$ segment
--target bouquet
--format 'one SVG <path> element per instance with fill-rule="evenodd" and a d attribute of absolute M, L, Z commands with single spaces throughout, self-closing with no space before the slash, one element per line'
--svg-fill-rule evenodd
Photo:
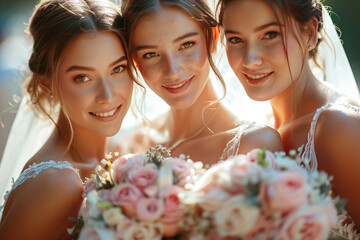
<path fill-rule="evenodd" d="M 87 181 L 85 188 L 86 196 L 81 213 L 84 225 L 80 233 L 79 239 L 119 239 L 123 240 L 184 239 L 188 240 L 237 239 L 277 239 L 281 240 L 296 239 L 327 239 L 331 228 L 337 222 L 337 209 L 341 210 L 344 204 L 340 199 L 332 200 L 330 178 L 325 172 L 308 172 L 301 166 L 307 164 L 306 160 L 298 158 L 294 150 L 287 156 L 283 152 L 274 154 L 266 150 L 254 149 L 246 155 L 237 155 L 206 170 L 201 162 L 194 162 L 187 157 L 172 158 L 166 148 L 157 145 L 144 155 L 130 154 L 120 157 L 116 154 L 109 154 L 95 170 L 93 177 Z"/>
<path fill-rule="evenodd" d="M 234 157 L 218 164 L 209 169 L 195 184 L 192 191 L 196 193 L 196 203 L 199 211 L 203 217 L 204 226 L 193 228 L 192 239 L 278 239 L 282 240 L 295 239 L 317 239 L 321 240 L 328 239 L 331 227 L 335 226 L 337 219 L 337 208 L 341 210 L 345 202 L 339 199 L 332 200 L 331 193 L 330 177 L 324 172 L 313 172 L 309 173 L 300 165 L 307 164 L 306 160 L 298 158 L 295 151 L 291 151 L 289 157 L 284 152 L 274 154 L 266 150 L 254 149 L 247 154 Z"/>
<path fill-rule="evenodd" d="M 195 163 L 189 159 L 170 157 L 170 152 L 161 146 L 156 146 L 145 154 L 139 155 L 130 154 L 120 157 L 115 153 L 108 154 L 99 166 L 95 170 L 95 174 L 86 182 L 85 187 L 86 198 L 81 213 L 84 224 L 79 235 L 79 239 L 122 239 L 126 240 L 139 239 L 164 239 L 168 238 L 175 239 L 180 239 L 187 233 L 182 224 L 190 213 L 192 208 L 185 205 L 185 200 L 195 181 L 205 170 L 200 162 Z"/>

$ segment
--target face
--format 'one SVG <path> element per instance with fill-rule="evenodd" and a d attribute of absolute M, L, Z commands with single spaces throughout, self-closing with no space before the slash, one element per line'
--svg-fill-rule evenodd
<path fill-rule="evenodd" d="M 134 50 L 133 54 L 139 69 L 145 81 L 151 89 L 172 107 L 182 109 L 191 106 L 199 97 L 203 91 L 208 81 L 210 67 L 207 55 L 206 40 L 200 25 L 181 9 L 177 7 L 163 7 L 153 13 L 143 16 L 137 23 L 134 29 L 133 36 L 133 40 Z"/>
<path fill-rule="evenodd" d="M 84 33 L 77 38 L 70 44 L 64 57 L 60 64 L 59 69 L 60 93 L 61 91 L 64 101 L 64 106 L 73 125 L 75 131 L 83 130 L 92 132 L 99 135 L 106 136 L 112 136 L 118 132 L 131 101 L 133 82 L 128 74 L 126 57 L 119 37 L 114 33 L 104 31 L 100 31 L 96 33 Z"/>
<path fill-rule="evenodd" d="M 299 33 L 295 34 L 295 24 L 292 23 L 292 27 L 286 27 L 282 20 L 282 15 L 279 14 L 280 23 L 279 25 L 275 14 L 269 4 L 262 0 L 239 0 L 232 2 L 225 7 L 223 23 L 226 38 L 227 56 L 230 64 L 233 70 L 244 87 L 246 92 L 252 99 L 262 101 L 271 99 L 281 94 L 295 81 L 299 79 L 303 67 L 305 52 L 301 39 L 304 40 L 306 36 L 300 36 Z M 287 50 L 284 49 L 283 38 L 285 42 Z M 280 33 L 282 28 L 284 36 Z"/>

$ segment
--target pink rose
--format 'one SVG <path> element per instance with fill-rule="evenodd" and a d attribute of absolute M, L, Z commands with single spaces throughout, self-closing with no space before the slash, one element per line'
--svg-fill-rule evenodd
<path fill-rule="evenodd" d="M 174 237 L 180 230 L 179 220 L 183 217 L 185 213 L 185 209 L 181 206 L 181 201 L 178 195 L 183 191 L 183 189 L 179 187 L 173 186 L 175 187 L 172 187 L 166 191 L 163 197 L 164 201 L 164 212 L 161 218 L 161 222 L 163 223 L 164 229 L 164 236 L 169 237 Z"/>
<path fill-rule="evenodd" d="M 282 172 L 277 172 L 269 182 L 261 187 L 259 198 L 260 202 L 264 202 L 266 207 L 270 211 L 286 212 L 295 210 L 305 203 L 307 198 L 307 187 L 306 176 L 302 172 L 294 170 L 289 170 Z"/>
<path fill-rule="evenodd" d="M 141 199 L 144 197 L 142 193 L 137 187 L 133 185 L 128 183 L 124 183 L 119 185 L 112 189 L 112 192 L 113 202 L 122 207 L 123 210 L 126 216 L 131 217 L 135 215 L 136 213 L 136 205 L 139 201 Z"/>
<path fill-rule="evenodd" d="M 230 169 L 230 175 L 231 181 L 234 185 L 232 187 L 234 191 L 238 193 L 244 191 L 244 186 L 246 186 L 247 182 L 251 180 L 251 178 L 257 177 L 257 178 L 261 175 L 262 171 L 262 170 L 257 163 L 250 162 L 243 158 L 239 158 L 241 159 L 235 159 L 234 163 Z"/>
<path fill-rule="evenodd" d="M 175 176 L 181 181 L 191 174 L 191 169 L 189 165 L 184 159 L 178 158 L 168 158 L 170 168 L 171 168 Z"/>
<path fill-rule="evenodd" d="M 269 164 L 267 168 L 268 169 L 275 169 L 276 167 L 276 158 L 274 154 L 270 151 L 266 150 L 265 153 L 265 157 L 264 161 Z M 247 158 L 248 158 L 250 162 L 258 163 L 259 162 L 258 157 L 259 156 L 258 154 L 263 151 L 263 150 L 256 148 L 247 153 Z"/>
<path fill-rule="evenodd" d="M 142 198 L 137 204 L 137 214 L 138 218 L 142 221 L 148 222 L 152 222 L 158 220 L 163 213 L 164 207 L 163 202 L 158 199 L 154 198 Z"/>
<path fill-rule="evenodd" d="M 144 156 L 145 155 L 135 154 L 127 154 L 114 161 L 112 164 L 111 171 L 111 176 L 113 180 L 116 184 L 118 184 L 124 179 L 127 177 L 129 171 L 136 166 L 140 166 L 144 164 L 145 163 Z"/>
<path fill-rule="evenodd" d="M 156 165 L 152 164 L 148 164 L 143 166 L 138 166 L 129 171 L 129 178 L 130 182 L 134 184 L 141 189 L 148 187 L 156 183 L 158 176 L 158 172 L 159 172 Z"/>
<path fill-rule="evenodd" d="M 309 239 L 316 240 L 323 240 L 328 238 L 330 229 L 330 225 L 331 221 L 328 217 L 326 210 L 323 206 L 311 206 L 309 207 L 304 207 L 293 213 L 288 216 L 284 221 L 279 237 L 280 240 L 294 239 L 305 240 Z"/>

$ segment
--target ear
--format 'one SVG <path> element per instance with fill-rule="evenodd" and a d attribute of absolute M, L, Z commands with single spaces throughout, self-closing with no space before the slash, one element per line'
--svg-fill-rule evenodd
<path fill-rule="evenodd" d="M 312 51 L 316 46 L 318 41 L 318 26 L 319 22 L 317 18 L 315 17 L 314 17 L 306 24 L 305 29 L 305 31 L 308 37 L 307 39 L 307 43 L 306 48 L 308 52 Z"/>
<path fill-rule="evenodd" d="M 51 87 L 51 83 L 49 79 L 42 75 L 43 76 L 39 76 L 39 85 L 42 90 L 48 97 L 48 98 L 52 99 L 53 97 L 53 95 Z"/>

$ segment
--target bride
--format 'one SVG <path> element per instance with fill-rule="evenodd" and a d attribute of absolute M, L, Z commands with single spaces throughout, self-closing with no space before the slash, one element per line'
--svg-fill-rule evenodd
<path fill-rule="evenodd" d="M 314 170 L 318 168 L 325 171 L 334 177 L 333 184 L 335 193 L 348 201 L 346 208 L 356 224 L 360 227 L 360 191 L 360 180 L 358 176 L 360 169 L 359 155 L 360 151 L 358 144 L 360 140 L 360 106 L 359 101 L 353 99 L 335 89 L 317 78 L 310 65 L 308 59 L 321 64 L 316 57 L 318 48 L 323 45 L 319 37 L 326 37 L 323 28 L 323 22 L 328 23 L 328 16 L 322 4 L 315 0 L 302 1 L 301 4 L 291 0 L 283 1 L 235 1 L 219 0 L 219 21 L 225 34 L 227 49 L 227 55 L 230 65 L 251 99 L 261 101 L 270 100 L 275 121 L 274 126 L 279 132 L 282 138 L 285 150 L 299 149 L 301 156 L 310 160 L 307 170 Z M 353 239 L 359 238 L 352 225 L 340 227 L 340 235 Z M 341 76 L 333 76 L 329 69 L 334 67 L 325 65 L 326 74 L 325 79 L 337 77 L 345 82 L 339 86 L 345 86 L 349 79 L 345 79 Z M 346 223 L 346 219 L 340 216 L 340 224 Z M 346 68 L 342 68 L 340 72 L 346 73 Z M 327 44 L 333 44 L 328 40 Z"/>
<path fill-rule="evenodd" d="M 5 204 L 0 225 L 0 239 L 71 239 L 66 229 L 73 225 L 68 217 L 77 217 L 78 211 L 82 202 L 83 182 L 90 175 L 106 153 L 112 150 L 108 138 L 118 132 L 131 101 L 133 80 L 129 58 L 121 32 L 123 21 L 115 6 L 108 1 L 43 0 L 37 5 L 30 22 L 29 31 L 34 39 L 33 51 L 29 61 L 29 66 L 32 73 L 24 86 L 30 100 L 30 104 L 38 115 L 49 117 L 56 126 L 50 137 L 42 147 L 26 164 L 22 173 L 5 197 Z M 16 158 L 13 163 L 17 163 Z"/>

